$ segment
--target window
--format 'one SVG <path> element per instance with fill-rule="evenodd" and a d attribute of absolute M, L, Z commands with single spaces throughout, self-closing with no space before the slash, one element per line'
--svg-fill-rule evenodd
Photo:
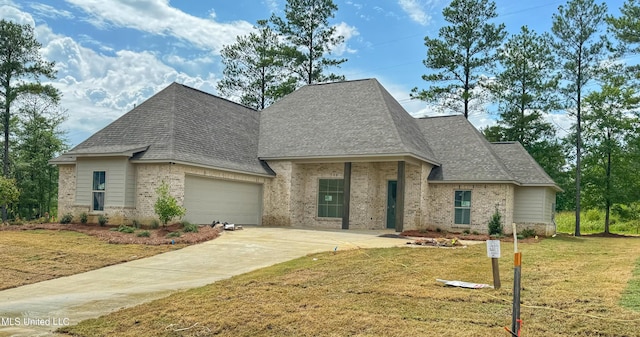
<path fill-rule="evenodd" d="M 92 209 L 95 211 L 104 211 L 105 191 L 106 180 L 106 176 L 105 171 L 93 171 L 92 197 L 93 203 Z"/>
<path fill-rule="evenodd" d="M 455 214 L 454 224 L 470 225 L 471 191 L 455 191 L 455 200 L 454 204 Z"/>
<path fill-rule="evenodd" d="M 343 179 L 319 179 L 318 198 L 318 217 L 341 218 L 343 211 Z"/>

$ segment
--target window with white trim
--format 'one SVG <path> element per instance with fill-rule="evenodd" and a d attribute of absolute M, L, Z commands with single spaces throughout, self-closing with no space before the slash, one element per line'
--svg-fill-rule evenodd
<path fill-rule="evenodd" d="M 92 196 L 92 211 L 104 211 L 106 179 L 106 171 L 93 171 Z"/>
<path fill-rule="evenodd" d="M 454 224 L 459 225 L 470 225 L 471 203 L 471 191 L 465 190 L 459 190 L 455 191 L 454 202 L 455 215 L 454 216 Z"/>

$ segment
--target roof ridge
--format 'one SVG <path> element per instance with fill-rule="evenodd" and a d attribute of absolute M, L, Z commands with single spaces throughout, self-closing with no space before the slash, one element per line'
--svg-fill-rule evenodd
<path fill-rule="evenodd" d="M 421 158 L 424 160 L 434 164 L 440 165 L 434 153 L 424 135 L 417 124 L 414 117 L 408 114 L 408 113 L 382 85 L 377 79 L 373 78 L 371 79 L 367 79 L 367 81 L 371 81 L 374 85 L 377 93 L 381 99 L 385 111 L 386 111 L 385 118 L 390 119 L 391 120 L 390 124 L 394 126 L 393 128 L 396 136 L 403 148 L 407 150 L 410 153 L 419 157 L 423 156 L 419 153 L 414 153 L 412 144 L 407 144 L 400 131 L 400 127 L 395 119 L 394 120 L 393 114 L 395 114 L 387 102 L 386 97 L 389 96 L 393 102 L 397 103 L 398 105 L 410 120 L 410 122 L 417 129 L 419 137 L 421 137 L 428 148 L 424 150 L 427 156 L 431 155 L 431 158 Z M 401 118 L 404 116 L 399 116 L 397 117 Z"/>
<path fill-rule="evenodd" d="M 381 102 L 383 102 L 383 106 L 386 113 L 384 117 L 386 119 L 390 120 L 389 124 L 394 126 L 393 129 L 396 137 L 400 142 L 403 146 L 405 145 L 398 129 L 398 126 L 392 116 L 388 106 L 385 103 L 384 95 L 380 84 L 377 80 L 373 79 L 372 81 L 375 87 L 377 95 L 381 98 Z"/>
<path fill-rule="evenodd" d="M 167 124 L 168 134 L 169 134 L 168 145 L 169 152 L 171 157 L 175 156 L 176 153 L 175 148 L 176 126 L 175 128 L 176 123 L 175 121 L 177 116 L 176 115 L 177 107 L 176 109 L 177 101 L 177 97 L 182 97 L 182 95 L 178 95 L 177 93 L 178 87 L 183 89 L 187 87 L 174 81 L 169 87 L 175 87 L 175 89 L 170 93 L 174 96 L 170 98 L 172 102 L 170 108 L 169 106 L 170 111 L 169 118 L 170 119 Z"/>
<path fill-rule="evenodd" d="M 514 175 L 511 170 L 509 170 L 503 161 L 495 151 L 491 145 L 491 144 L 479 130 L 470 122 L 468 123 L 471 127 L 472 131 L 475 135 L 480 141 L 483 145 L 491 154 L 493 158 L 501 169 L 502 169 L 507 176 L 511 178 L 514 182 L 518 181 Z"/>
<path fill-rule="evenodd" d="M 416 117 L 416 119 L 427 120 L 427 119 L 444 118 L 448 118 L 462 116 L 461 114 L 450 114 L 448 115 L 444 115 L 428 116 Z"/>
<path fill-rule="evenodd" d="M 364 78 L 362 79 L 345 80 L 335 81 L 321 82 L 308 84 L 303 86 L 303 87 L 310 86 L 319 86 L 324 85 L 339 84 L 356 82 L 365 81 L 375 80 L 375 78 Z"/>
<path fill-rule="evenodd" d="M 555 183 L 554 179 L 547 173 L 537 161 L 533 158 L 519 141 L 514 141 L 508 142 L 502 141 L 504 142 L 493 142 L 490 144 L 497 145 L 515 145 L 528 154 L 527 159 L 533 166 L 532 166 L 537 172 L 542 174 L 542 175 Z"/>
<path fill-rule="evenodd" d="M 233 104 L 258 112 L 260 110 L 258 110 L 254 108 L 234 101 L 214 94 L 195 88 L 186 85 L 181 83 L 176 82 L 172 82 L 186 89 L 190 90 L 195 91 L 202 94 L 226 101 Z"/>

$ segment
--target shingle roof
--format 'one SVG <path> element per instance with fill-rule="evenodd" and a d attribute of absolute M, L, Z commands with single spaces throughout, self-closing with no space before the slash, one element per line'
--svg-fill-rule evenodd
<path fill-rule="evenodd" d="M 62 156 L 52 161 L 54 163 L 64 163 L 74 156 L 116 154 L 131 154 L 130 151 L 137 151 L 133 159 L 140 161 L 180 162 L 263 175 L 274 175 L 265 163 L 258 159 L 257 152 L 259 125 L 259 112 L 229 101 L 177 83 L 173 83 L 135 108 L 90 137 Z"/>
<path fill-rule="evenodd" d="M 436 157 L 414 120 L 386 90 L 374 79 L 361 80 L 309 85 L 301 88 L 262 111 L 259 147 L 258 154 L 261 159 L 284 159 L 318 157 L 332 158 L 358 156 L 409 155 L 431 163 L 437 163 Z"/>
<path fill-rule="evenodd" d="M 261 112 L 180 84 L 174 83 L 104 128 L 68 152 L 50 162 L 56 164 L 72 164 L 78 156 L 127 156 L 138 162 L 178 162 L 262 175 L 276 175 L 263 160 L 305 158 L 337 158 L 391 156 L 409 156 L 434 164 L 428 179 L 433 182 L 504 182 L 527 186 L 548 186 L 561 190 L 520 144 L 511 142 L 490 143 L 461 115 L 416 119 L 411 117 L 389 93 L 374 79 L 304 86 Z"/>
<path fill-rule="evenodd" d="M 491 144 L 495 152 L 500 159 L 518 182 L 526 186 L 552 186 L 560 190 L 552 179 L 533 158 L 519 142 L 497 142 Z"/>
<path fill-rule="evenodd" d="M 433 169 L 428 179 L 432 181 L 453 182 L 510 182 L 525 186 L 549 186 L 559 190 L 557 186 L 520 144 L 516 142 L 489 143 L 481 133 L 466 119 L 461 114 L 452 116 L 432 117 L 417 119 L 417 122 L 442 165 Z"/>
<path fill-rule="evenodd" d="M 507 169 L 494 153 L 491 146 L 472 124 L 459 114 L 454 116 L 434 117 L 416 119 L 417 122 L 442 165 L 432 170 L 428 180 L 441 181 L 514 181 L 513 177 Z"/>

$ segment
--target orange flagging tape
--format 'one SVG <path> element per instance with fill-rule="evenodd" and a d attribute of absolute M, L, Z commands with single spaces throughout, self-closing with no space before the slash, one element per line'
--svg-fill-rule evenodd
<path fill-rule="evenodd" d="M 521 266 L 522 256 L 520 252 L 516 253 L 515 252 L 514 259 L 514 266 L 517 267 Z"/>

